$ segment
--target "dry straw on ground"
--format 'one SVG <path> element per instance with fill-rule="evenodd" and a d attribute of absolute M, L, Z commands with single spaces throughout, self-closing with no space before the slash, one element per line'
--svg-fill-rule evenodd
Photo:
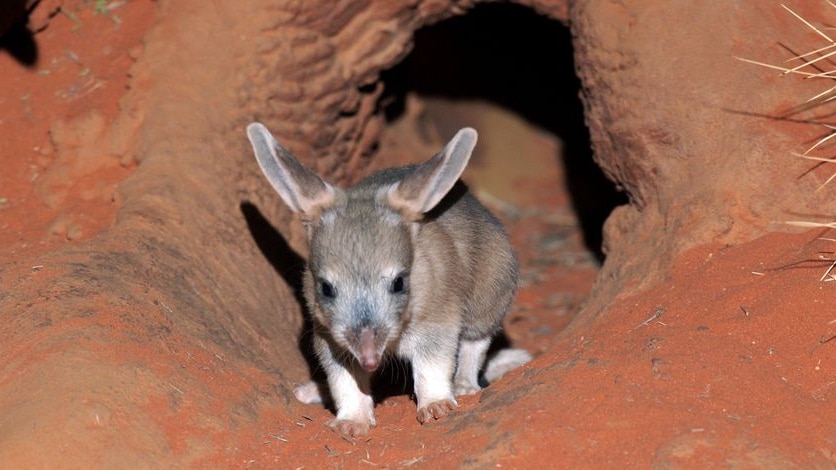
<path fill-rule="evenodd" d="M 797 75 L 807 79 L 836 81 L 836 42 L 827 32 L 833 33 L 836 28 L 822 25 L 817 26 L 782 3 L 781 6 L 814 33 L 823 43 L 801 54 L 796 54 L 788 59 L 785 65 L 776 65 L 739 57 L 741 61 L 781 71 L 785 75 Z M 816 162 L 816 166 L 836 163 L 836 155 L 833 151 L 833 144 L 836 144 L 836 125 L 830 124 L 819 119 L 814 118 L 807 121 L 826 127 L 826 132 L 803 152 L 792 152 L 796 156 Z M 799 104 L 800 109 L 805 110 L 827 106 L 836 99 L 836 84 L 831 84 L 827 88 Z M 812 228 L 836 228 L 836 222 L 788 221 L 790 225 Z M 836 267 L 836 260 L 822 258 L 832 262 L 819 280 L 824 281 L 836 280 L 832 273 Z M 817 192 L 836 179 L 836 170 L 817 188 Z M 836 3 L 829 0 L 824 1 L 836 11 Z M 781 44 L 786 50 L 793 51 L 791 47 Z M 833 112 L 823 114 L 829 117 Z"/>
<path fill-rule="evenodd" d="M 796 74 L 806 79 L 814 79 L 836 81 L 836 42 L 824 31 L 833 30 L 833 27 L 817 26 L 783 4 L 781 6 L 816 34 L 820 38 L 824 40 L 824 44 L 816 47 L 804 53 L 795 55 L 786 61 L 787 65 L 776 65 L 744 58 L 737 58 L 742 61 L 781 71 L 785 75 Z M 836 136 L 836 126 L 815 119 L 808 121 L 821 125 L 827 129 L 826 133 L 801 153 L 793 153 L 797 156 L 823 164 L 836 163 L 836 156 L 831 151 L 832 146 L 836 141 L 831 142 Z M 799 104 L 801 108 L 808 109 L 826 105 L 836 99 L 836 83 Z M 819 190 L 836 178 L 836 171 L 819 186 Z M 828 4 L 836 10 L 836 3 L 826 0 Z M 789 47 L 781 44 L 786 50 L 793 50 Z M 831 226 L 835 223 L 816 226 Z"/>

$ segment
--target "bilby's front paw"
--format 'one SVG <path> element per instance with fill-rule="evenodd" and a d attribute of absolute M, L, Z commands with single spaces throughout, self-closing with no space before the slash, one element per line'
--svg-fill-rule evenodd
<path fill-rule="evenodd" d="M 454 392 L 456 396 L 468 395 L 475 394 L 483 389 L 477 384 L 469 383 L 456 383 L 454 386 Z"/>
<path fill-rule="evenodd" d="M 370 428 L 374 426 L 374 423 L 370 423 L 365 421 L 358 421 L 346 419 L 333 419 L 326 424 L 334 431 L 340 434 L 344 439 L 352 440 L 356 438 L 367 434 Z"/>
<path fill-rule="evenodd" d="M 418 409 L 417 416 L 418 421 L 423 424 L 433 419 L 439 419 L 447 415 L 452 410 L 458 407 L 457 402 L 453 399 L 444 399 L 442 400 L 436 401 Z"/>

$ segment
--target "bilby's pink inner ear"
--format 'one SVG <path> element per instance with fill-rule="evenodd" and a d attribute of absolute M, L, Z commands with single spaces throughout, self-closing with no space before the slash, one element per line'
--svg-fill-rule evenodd
<path fill-rule="evenodd" d="M 429 160 L 419 165 L 400 182 L 391 189 L 388 196 L 389 204 L 394 208 L 408 215 L 418 215 L 426 213 L 433 209 L 453 187 L 466 167 L 477 141 L 477 132 L 471 128 L 462 128 L 441 151 Z"/>
<path fill-rule="evenodd" d="M 311 170 L 299 162 L 288 150 L 281 146 L 263 124 L 256 122 L 247 125 L 247 134 L 252 146 L 259 165 L 268 180 L 288 207 L 295 212 L 301 213 L 310 218 L 318 215 L 322 209 L 332 205 L 336 198 L 338 190 L 324 181 Z"/>

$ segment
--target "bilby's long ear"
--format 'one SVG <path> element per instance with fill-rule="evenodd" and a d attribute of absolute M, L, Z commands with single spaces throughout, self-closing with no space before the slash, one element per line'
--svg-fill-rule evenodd
<path fill-rule="evenodd" d="M 252 146 L 259 165 L 268 180 L 289 208 L 295 212 L 299 212 L 309 216 L 316 216 L 322 208 L 330 205 L 334 202 L 337 190 L 317 176 L 314 172 L 302 164 L 287 150 L 280 145 L 263 124 L 256 122 L 247 125 L 247 134 Z"/>
<path fill-rule="evenodd" d="M 398 184 L 392 188 L 389 194 L 389 203 L 393 208 L 415 215 L 423 214 L 433 209 L 452 188 L 463 172 L 468 162 L 477 140 L 477 132 L 471 128 L 462 128 L 443 149 L 431 159 L 419 165 Z"/>

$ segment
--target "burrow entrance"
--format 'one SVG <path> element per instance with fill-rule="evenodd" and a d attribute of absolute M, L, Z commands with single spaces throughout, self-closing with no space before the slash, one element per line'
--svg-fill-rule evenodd
<path fill-rule="evenodd" d="M 479 130 L 479 144 L 464 178 L 480 199 L 506 222 L 521 261 L 521 288 L 516 305 L 506 322 L 506 333 L 512 342 L 538 353 L 550 346 L 559 331 L 571 321 L 589 292 L 604 258 L 600 248 L 602 223 L 614 207 L 627 201 L 594 163 L 579 93 L 581 85 L 575 73 L 569 28 L 524 6 L 509 4 L 482 4 L 462 15 L 416 31 L 413 51 L 399 64 L 381 74 L 385 90 L 378 105 L 389 123 L 380 146 L 380 156 L 398 164 L 426 159 L 460 128 L 469 125 Z"/>

